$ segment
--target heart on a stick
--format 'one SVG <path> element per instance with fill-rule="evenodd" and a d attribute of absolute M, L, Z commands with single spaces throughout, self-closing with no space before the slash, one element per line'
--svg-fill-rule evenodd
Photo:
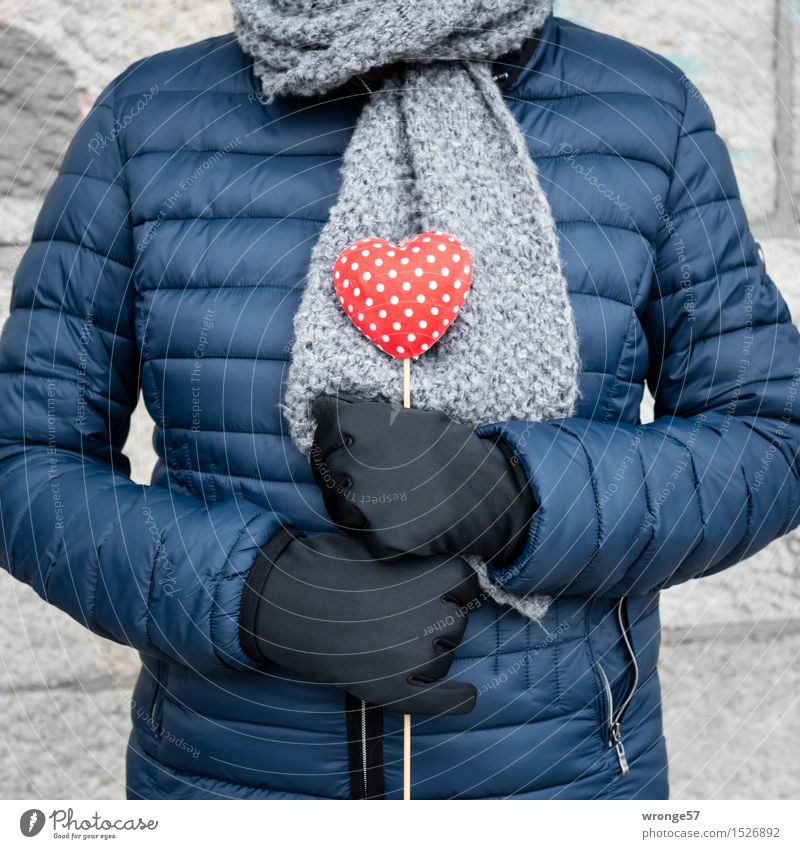
<path fill-rule="evenodd" d="M 397 359 L 416 358 L 429 349 L 443 336 L 463 306 L 472 278 L 472 261 L 468 250 L 455 237 L 440 231 L 429 231 L 396 244 L 380 238 L 364 239 L 350 245 L 338 256 L 333 273 L 335 289 L 342 308 L 360 331 L 382 351 Z"/>

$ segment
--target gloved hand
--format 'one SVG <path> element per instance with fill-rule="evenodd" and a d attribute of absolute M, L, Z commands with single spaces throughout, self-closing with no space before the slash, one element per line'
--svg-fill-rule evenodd
<path fill-rule="evenodd" d="M 240 623 L 240 642 L 247 653 L 259 662 L 268 659 L 323 683 L 334 684 L 371 704 L 413 714 L 465 714 L 474 708 L 477 693 L 472 684 L 442 680 L 452 665 L 453 652 L 466 631 L 468 606 L 479 592 L 475 574 L 462 559 L 443 557 L 422 558 L 406 557 L 391 565 L 375 561 L 360 543 L 337 532 L 305 538 L 283 529 L 264 547 L 248 575 L 243 596 Z"/>
<path fill-rule="evenodd" d="M 380 402 L 366 402 L 346 396 L 323 395 L 314 402 L 313 413 L 318 423 L 311 455 L 316 483 L 321 487 L 326 508 L 337 525 L 363 540 L 368 549 L 377 557 L 391 557 L 406 553 L 426 556 L 445 553 L 477 555 L 501 565 L 512 562 L 522 551 L 536 505 L 524 472 L 497 440 L 480 438 L 471 427 L 455 423 L 442 412 L 403 408 Z"/>

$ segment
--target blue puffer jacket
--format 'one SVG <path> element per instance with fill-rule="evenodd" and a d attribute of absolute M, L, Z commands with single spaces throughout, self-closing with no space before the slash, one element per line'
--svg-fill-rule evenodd
<path fill-rule="evenodd" d="M 264 105 L 246 57 L 230 34 L 140 61 L 109 86 L 77 134 L 36 224 L 32 243 L 19 267 L 0 353 L 0 462 L 4 567 L 95 632 L 139 649 L 144 666 L 133 696 L 128 778 L 131 797 L 341 798 L 401 794 L 401 716 L 348 703 L 343 692 L 249 660 L 238 643 L 237 622 L 243 582 L 258 549 L 286 522 L 309 532 L 331 530 L 308 464 L 288 440 L 279 405 L 295 311 L 311 249 L 337 195 L 339 161 L 365 96 L 360 86 L 346 87 L 322 102 L 287 99 Z M 658 680 L 658 589 L 720 570 L 745 558 L 797 524 L 800 344 L 786 305 L 764 268 L 743 212 L 728 155 L 702 99 L 677 67 L 620 41 L 551 17 L 527 63 L 505 89 L 508 105 L 524 131 L 557 222 L 581 349 L 580 404 L 574 418 L 538 424 L 519 422 L 496 425 L 522 457 L 540 505 L 522 558 L 493 577 L 512 592 L 545 592 L 557 597 L 541 626 L 490 603 L 475 611 L 452 671 L 479 687 L 478 707 L 466 717 L 415 717 L 413 735 L 413 793 L 416 798 L 663 798 L 669 793 Z M 155 423 L 154 446 L 160 458 L 150 486 L 133 484 L 122 449 L 140 388 Z M 641 425 L 638 412 L 646 380 L 656 399 L 655 422 Z"/>

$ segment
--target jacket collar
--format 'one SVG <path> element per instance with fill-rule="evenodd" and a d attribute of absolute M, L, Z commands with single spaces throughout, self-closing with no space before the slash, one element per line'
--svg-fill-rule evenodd
<path fill-rule="evenodd" d="M 500 58 L 493 64 L 494 78 L 500 88 L 504 91 L 513 87 L 519 76 L 531 63 L 542 41 L 543 33 L 552 19 L 552 13 L 539 30 L 526 38 L 520 49 Z"/>

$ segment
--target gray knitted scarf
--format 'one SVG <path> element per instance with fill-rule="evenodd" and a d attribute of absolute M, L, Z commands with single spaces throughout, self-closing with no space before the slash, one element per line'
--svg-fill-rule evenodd
<path fill-rule="evenodd" d="M 304 452 L 310 449 L 314 427 L 309 403 L 321 393 L 342 390 L 365 398 L 397 401 L 401 396 L 401 366 L 369 343 L 342 312 L 332 284 L 332 269 L 341 249 L 362 238 L 382 237 L 396 242 L 428 229 L 450 232 L 469 248 L 473 259 L 473 286 L 462 312 L 442 340 L 411 365 L 413 406 L 442 410 L 456 420 L 474 425 L 511 419 L 538 420 L 571 415 L 577 395 L 578 345 L 551 212 L 518 124 L 508 110 L 492 74 L 491 61 L 514 50 L 541 27 L 551 10 L 547 0 L 233 0 L 237 39 L 252 59 L 265 96 L 321 95 L 375 68 L 392 66 L 392 71 L 363 107 L 342 161 L 340 194 L 312 254 L 303 296 L 295 319 L 292 359 L 284 394 L 285 414 L 293 441 Z M 491 586 L 491 596 L 538 619 L 547 607 L 545 598 L 514 599 Z M 483 586 L 489 589 L 484 566 L 475 561 Z"/>

